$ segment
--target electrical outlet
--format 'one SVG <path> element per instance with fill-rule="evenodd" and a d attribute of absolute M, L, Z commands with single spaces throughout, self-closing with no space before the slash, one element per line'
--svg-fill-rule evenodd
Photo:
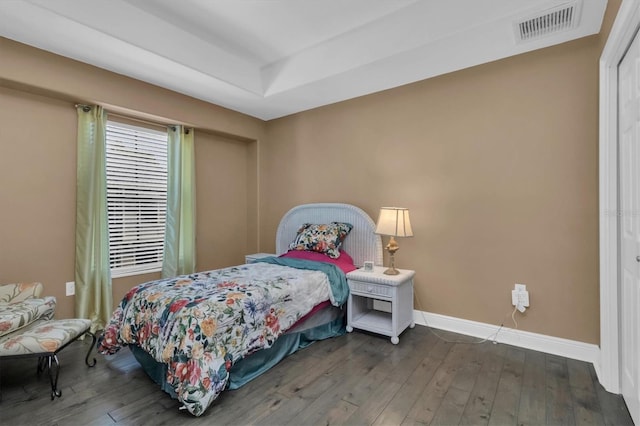
<path fill-rule="evenodd" d="M 66 285 L 66 296 L 71 296 L 75 295 L 75 282 L 67 282 Z"/>
<path fill-rule="evenodd" d="M 526 289 L 526 285 L 522 284 L 517 284 L 516 282 L 514 289 L 512 292 L 512 305 L 517 307 L 521 312 L 524 312 L 524 308 L 529 306 L 529 294 Z"/>
<path fill-rule="evenodd" d="M 511 291 L 512 295 L 512 305 L 515 306 L 518 304 L 519 298 L 519 293 L 517 290 L 513 290 Z"/>

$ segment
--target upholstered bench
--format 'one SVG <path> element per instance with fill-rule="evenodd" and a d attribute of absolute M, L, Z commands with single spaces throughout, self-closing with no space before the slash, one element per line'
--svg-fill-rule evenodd
<path fill-rule="evenodd" d="M 56 302 L 55 298 L 50 296 L 40 298 L 43 288 L 42 283 L 18 283 L 14 284 L 0 285 L 0 361 L 8 358 L 31 357 L 38 357 L 38 374 L 48 367 L 51 384 L 51 399 L 62 394 L 57 388 L 57 384 L 60 367 L 57 354 L 69 344 L 85 334 L 92 336 L 93 341 L 85 358 L 85 363 L 92 368 L 96 362 L 95 358 L 89 364 L 89 356 L 96 342 L 95 334 L 89 332 L 91 321 L 84 319 L 53 320 Z"/>
<path fill-rule="evenodd" d="M 88 334 L 94 339 L 85 358 L 85 363 L 92 368 L 96 363 L 95 357 L 89 364 L 89 356 L 96 342 L 96 336 L 89 331 L 91 321 L 84 319 L 76 319 L 54 320 L 53 316 L 56 308 L 56 298 L 49 296 L 41 297 L 44 286 L 38 282 L 0 285 L 0 362 L 8 358 L 38 357 L 38 373 L 42 373 L 48 367 L 51 384 L 51 399 L 63 394 L 58 389 L 58 377 L 60 373 L 60 365 L 57 354 L 69 344 L 84 334 Z"/>
<path fill-rule="evenodd" d="M 38 322 L 32 326 L 24 329 L 19 333 L 8 336 L 4 339 L 0 338 L 0 358 L 39 357 L 37 372 L 41 373 L 46 367 L 49 371 L 51 386 L 51 399 L 61 396 L 61 391 L 57 389 L 57 385 L 60 367 L 57 355 L 61 350 L 84 334 L 90 335 L 93 339 L 84 361 L 90 368 L 96 364 L 96 358 L 89 362 L 89 357 L 96 342 L 96 336 L 90 332 L 91 321 L 86 319 L 63 319 L 61 320 L 51 320 Z"/>

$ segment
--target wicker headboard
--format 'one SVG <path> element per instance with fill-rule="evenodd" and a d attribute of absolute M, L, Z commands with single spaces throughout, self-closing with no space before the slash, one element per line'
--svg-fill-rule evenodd
<path fill-rule="evenodd" d="M 305 223 L 320 224 L 334 222 L 344 222 L 352 224 L 353 228 L 343 243 L 342 249 L 351 255 L 356 266 L 362 266 L 364 261 L 373 261 L 375 265 L 382 265 L 383 260 L 382 241 L 380 236 L 374 233 L 376 226 L 373 220 L 361 209 L 352 205 L 335 203 L 317 203 L 297 206 L 288 211 L 281 220 L 277 230 L 276 239 L 276 251 L 278 255 L 287 252 L 289 244 L 294 240 L 301 225 Z"/>

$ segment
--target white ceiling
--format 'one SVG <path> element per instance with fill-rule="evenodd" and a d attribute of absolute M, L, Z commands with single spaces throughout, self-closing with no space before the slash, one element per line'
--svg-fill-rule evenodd
<path fill-rule="evenodd" d="M 594 34 L 599 32 L 607 0 L 122 0 L 0 0 L 0 35 L 30 45 L 182 93 L 266 120 L 359 96 Z M 527 41 L 519 41 L 515 23 L 546 14 L 566 5 L 575 7 L 573 25 Z"/>

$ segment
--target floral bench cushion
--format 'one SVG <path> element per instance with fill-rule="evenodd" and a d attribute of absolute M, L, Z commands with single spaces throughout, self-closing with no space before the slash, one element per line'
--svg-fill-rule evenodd
<path fill-rule="evenodd" d="M 15 303 L 23 301 L 27 299 L 40 297 L 43 290 L 43 285 L 38 282 L 33 282 L 31 283 L 19 283 L 0 285 L 0 303 L 4 302 L 7 303 Z"/>
<path fill-rule="evenodd" d="M 62 320 L 55 320 L 38 322 L 19 333 L 10 336 L 0 337 L 0 356 L 5 356 L 49 354 L 53 354 L 70 342 L 74 340 L 81 335 L 88 331 L 91 325 L 91 321 L 87 319 L 64 319 Z"/>
<path fill-rule="evenodd" d="M 52 319 L 55 311 L 56 301 L 55 297 L 50 296 L 40 299 L 31 298 L 15 303 L 0 302 L 0 338 L 6 335 L 22 328 L 40 319 L 48 320 Z"/>

